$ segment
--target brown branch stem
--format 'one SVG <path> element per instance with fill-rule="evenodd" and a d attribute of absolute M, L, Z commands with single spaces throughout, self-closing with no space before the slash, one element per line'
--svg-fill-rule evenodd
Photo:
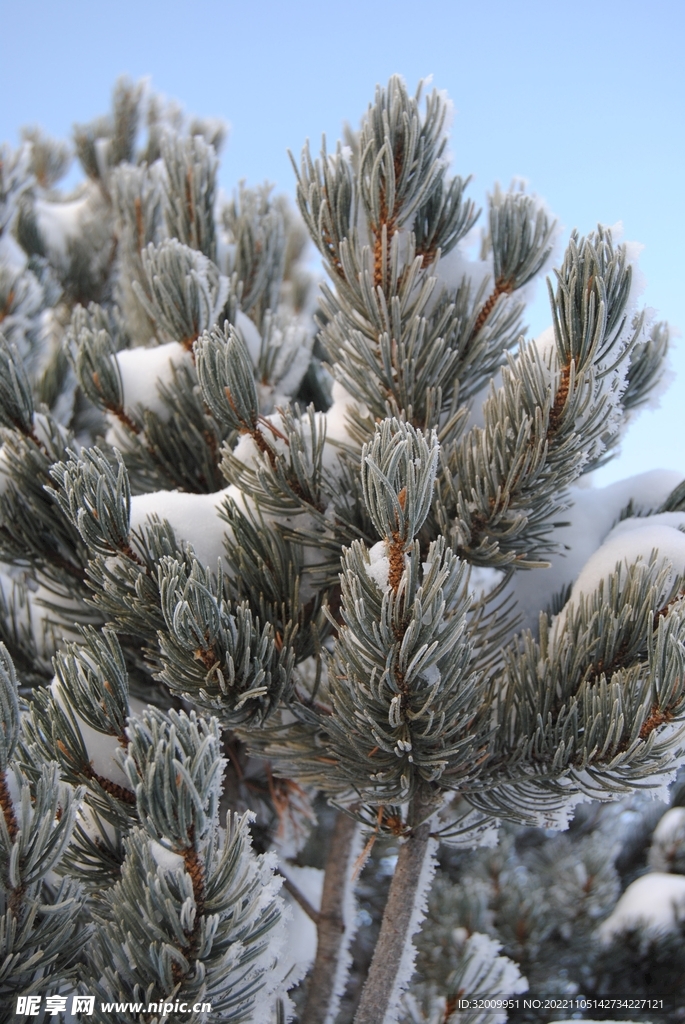
<path fill-rule="evenodd" d="M 183 858 L 185 869 L 191 880 L 196 909 L 194 924 L 192 930 L 184 933 L 188 941 L 188 946 L 182 950 L 186 959 L 191 961 L 198 957 L 201 919 L 205 912 L 205 883 L 204 864 L 194 844 L 194 826 L 191 826 L 188 837 L 191 845 L 180 852 Z M 174 962 L 172 969 L 172 978 L 177 985 L 186 974 L 178 963 Z"/>
<path fill-rule="evenodd" d="M 0 805 L 11 843 L 14 843 L 19 832 L 19 828 L 4 770 L 0 775 Z M 24 897 L 26 888 L 22 881 L 18 886 L 9 890 L 8 908 L 17 920 L 19 919 L 21 903 Z"/>
<path fill-rule="evenodd" d="M 11 842 L 14 842 L 19 829 L 14 808 L 7 784 L 4 770 L 0 775 L 0 805 Z"/>
<path fill-rule="evenodd" d="M 499 279 L 496 283 L 492 292 L 481 309 L 476 320 L 470 338 L 474 338 L 482 328 L 493 310 L 498 300 L 501 295 L 510 295 L 514 289 L 513 282 L 507 280 Z"/>

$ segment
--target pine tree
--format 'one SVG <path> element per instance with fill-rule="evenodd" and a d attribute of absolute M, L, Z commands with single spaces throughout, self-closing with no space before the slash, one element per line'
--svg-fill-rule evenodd
<path fill-rule="evenodd" d="M 667 791 L 685 757 L 685 493 L 678 477 L 661 472 L 598 491 L 576 485 L 615 453 L 633 413 L 660 387 L 669 345 L 669 329 L 640 308 L 634 249 L 603 227 L 582 238 L 576 231 L 548 283 L 552 328 L 532 340 L 521 324 L 532 282 L 552 267 L 557 227 L 542 201 L 515 183 L 490 195 L 477 242 L 479 213 L 446 159 L 448 102 L 440 92 L 410 94 L 399 77 L 378 89 L 358 131 L 314 160 L 307 145 L 295 166 L 298 212 L 268 188 L 241 185 L 229 202 L 217 194 L 221 125 L 188 120 L 141 87 L 121 81 L 109 115 L 75 130 L 74 147 L 86 177 L 72 196 L 57 190 L 69 149 L 33 130 L 0 157 L 0 845 L 2 846 L 4 1020 L 32 1000 L 39 1019 L 95 996 L 94 1019 L 128 1021 L 479 1022 L 458 997 L 514 994 L 669 994 L 671 1020 L 682 1020 L 682 799 Z M 634 885 L 660 886 L 668 905 L 657 923 L 637 917 Z M 645 823 L 641 854 L 626 868 L 629 828 L 621 845 L 615 823 L 631 815 Z M 633 793 L 675 800 L 645 857 L 654 805 Z M 304 264 L 308 234 L 329 279 L 317 290 Z"/>

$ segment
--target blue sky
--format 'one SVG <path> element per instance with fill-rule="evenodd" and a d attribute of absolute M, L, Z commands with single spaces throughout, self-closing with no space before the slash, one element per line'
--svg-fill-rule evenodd
<path fill-rule="evenodd" d="M 222 161 L 221 183 L 228 191 L 242 177 L 251 185 L 266 179 L 293 195 L 293 175 L 285 150 L 298 152 L 308 136 L 316 146 L 323 131 L 334 142 L 345 119 L 356 125 L 376 86 L 397 71 L 412 85 L 430 73 L 437 88 L 446 89 L 457 107 L 451 145 L 456 173 L 475 175 L 470 193 L 481 202 L 492 183 L 522 176 L 544 197 L 566 230 L 590 231 L 596 223 L 624 223 L 625 237 L 645 244 L 641 265 L 648 280 L 644 300 L 675 326 L 685 330 L 685 208 L 683 174 L 685 151 L 685 0 L 516 0 L 479 0 L 349 1 L 339 4 L 299 0 L 295 3 L 167 0 L 89 0 L 0 0 L 0 139 L 16 144 L 20 125 L 40 123 L 52 135 L 67 137 L 73 124 L 107 111 L 113 82 L 121 74 L 150 77 L 154 89 L 178 100 L 188 112 L 223 117 L 231 126 Z M 685 338 L 676 342 L 672 361 L 678 376 L 657 412 L 643 412 L 625 436 L 622 456 L 601 472 L 599 483 L 657 466 L 685 471 Z M 542 293 L 527 318 L 535 332 L 549 320 Z"/>

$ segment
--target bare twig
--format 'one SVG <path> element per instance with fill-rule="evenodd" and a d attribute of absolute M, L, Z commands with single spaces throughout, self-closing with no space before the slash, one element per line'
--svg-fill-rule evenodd
<path fill-rule="evenodd" d="M 293 898 L 314 923 L 318 925 L 320 920 L 320 914 L 312 905 L 306 897 L 296 885 L 282 872 L 281 873 L 284 880 L 283 886 L 290 894 Z"/>

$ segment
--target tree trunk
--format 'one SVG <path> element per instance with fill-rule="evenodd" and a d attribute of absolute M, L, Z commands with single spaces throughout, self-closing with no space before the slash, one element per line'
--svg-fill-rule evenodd
<path fill-rule="evenodd" d="M 416 922 L 415 911 L 419 902 L 424 899 L 426 884 L 421 885 L 422 878 L 427 882 L 430 877 L 427 860 L 431 857 L 433 844 L 430 838 L 431 825 L 426 816 L 434 806 L 427 795 L 419 792 L 414 798 L 410 807 L 409 824 L 413 821 L 417 823 L 401 847 L 389 892 L 377 945 L 355 1018 L 355 1024 L 384 1024 L 387 1013 L 396 999 L 398 987 L 404 979 L 399 977 L 402 961 L 413 931 L 412 924 Z"/>
<path fill-rule="evenodd" d="M 335 991 L 341 968 L 341 959 L 345 953 L 345 934 L 344 907 L 346 896 L 351 885 L 352 857 L 356 846 L 355 842 L 358 826 L 354 819 L 339 811 L 331 834 L 329 850 L 326 862 L 321 906 L 317 928 L 317 953 L 309 982 L 307 1000 L 301 1019 L 301 1024 L 325 1024 L 331 1020 L 341 993 Z"/>

